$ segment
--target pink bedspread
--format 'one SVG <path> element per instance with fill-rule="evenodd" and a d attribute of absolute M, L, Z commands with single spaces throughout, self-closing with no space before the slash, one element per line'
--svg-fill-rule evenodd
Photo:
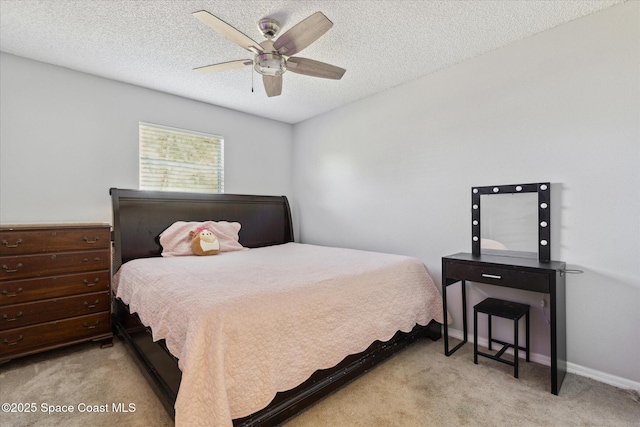
<path fill-rule="evenodd" d="M 348 355 L 363 351 L 376 340 L 387 341 L 399 330 L 409 332 L 416 324 L 427 325 L 432 318 L 442 323 L 441 297 L 423 263 L 414 258 L 371 252 L 289 243 L 281 245 L 202 257 L 151 258 L 131 261 L 123 265 L 114 278 L 115 294 L 138 313 L 143 323 L 152 328 L 154 340 L 165 339 L 169 350 L 179 359 L 182 380 L 175 407 L 177 426 L 215 425 L 231 427 L 233 418 L 246 416 L 268 405 L 277 392 L 291 389 L 306 380 L 314 371 L 334 366 Z"/>

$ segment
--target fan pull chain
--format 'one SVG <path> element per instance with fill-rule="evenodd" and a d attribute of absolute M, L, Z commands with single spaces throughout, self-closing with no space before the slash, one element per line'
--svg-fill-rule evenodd
<path fill-rule="evenodd" d="M 251 77 L 252 77 L 251 82 L 252 83 L 251 87 L 251 91 L 253 94 L 254 90 L 254 77 L 255 71 L 254 67 L 250 67 L 252 68 Z"/>

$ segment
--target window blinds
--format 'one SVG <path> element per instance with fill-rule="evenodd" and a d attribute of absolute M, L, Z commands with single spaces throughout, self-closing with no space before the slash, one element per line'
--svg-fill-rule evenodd
<path fill-rule="evenodd" d="M 224 192 L 224 142 L 223 137 L 140 122 L 139 127 L 140 189 L 160 191 L 218 192 Z"/>

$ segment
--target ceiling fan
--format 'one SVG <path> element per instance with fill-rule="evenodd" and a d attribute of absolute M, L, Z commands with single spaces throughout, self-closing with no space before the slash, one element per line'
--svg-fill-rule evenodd
<path fill-rule="evenodd" d="M 254 54 L 254 58 L 226 62 L 195 68 L 194 71 L 204 73 L 230 70 L 252 65 L 257 72 L 263 76 L 263 82 L 266 92 L 269 97 L 281 95 L 282 89 L 282 76 L 287 70 L 299 74 L 337 80 L 341 79 L 346 70 L 342 68 L 314 60 L 293 56 L 314 42 L 329 30 L 334 25 L 322 12 L 316 12 L 294 26 L 274 40 L 281 27 L 279 22 L 271 18 L 263 18 L 258 23 L 258 27 L 266 39 L 259 43 L 217 17 L 206 11 L 199 11 L 192 14 L 196 18 L 236 44 Z"/>

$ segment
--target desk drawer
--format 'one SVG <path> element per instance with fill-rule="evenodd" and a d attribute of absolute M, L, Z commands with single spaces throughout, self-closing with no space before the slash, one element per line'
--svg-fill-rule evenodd
<path fill-rule="evenodd" d="M 446 270 L 445 273 L 448 278 L 460 280 L 465 280 L 532 291 L 544 293 L 549 293 L 549 276 L 546 274 L 520 270 L 515 270 L 496 266 L 478 265 L 467 263 L 451 262 L 447 262 L 445 266 Z"/>

